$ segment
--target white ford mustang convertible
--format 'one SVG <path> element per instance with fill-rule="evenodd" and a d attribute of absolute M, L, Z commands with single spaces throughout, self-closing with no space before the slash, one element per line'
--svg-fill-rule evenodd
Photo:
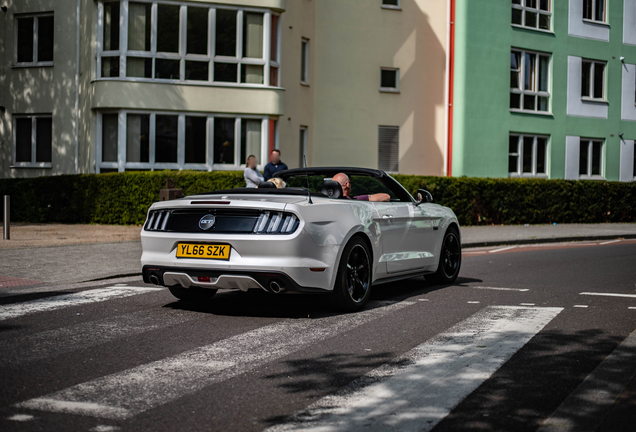
<path fill-rule="evenodd" d="M 218 290 L 264 290 L 272 294 L 293 293 L 322 293 L 330 295 L 339 309 L 353 311 L 361 309 L 368 300 L 373 285 L 419 276 L 435 283 L 451 283 L 457 278 L 461 264 L 461 241 L 459 224 L 453 210 L 433 203 L 431 193 L 419 189 L 416 200 L 396 181 L 384 171 L 358 168 L 310 168 L 283 171 L 276 174 L 286 187 L 278 188 L 272 183 L 261 184 L 259 188 L 242 188 L 216 191 L 175 200 L 153 203 L 141 233 L 143 277 L 145 282 L 169 287 L 174 296 L 185 301 L 209 300 Z M 332 178 L 342 172 L 349 178 L 345 188 Z M 383 202 L 372 201 L 374 196 L 383 198 Z"/>

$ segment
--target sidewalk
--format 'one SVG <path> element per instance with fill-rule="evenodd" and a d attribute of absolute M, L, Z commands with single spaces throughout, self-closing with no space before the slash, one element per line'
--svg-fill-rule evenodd
<path fill-rule="evenodd" d="M 141 250 L 139 235 L 141 227 L 135 226 L 36 224 L 20 224 L 11 225 L 11 240 L 0 240 L 0 291 L 4 288 L 46 283 L 51 284 L 75 283 L 127 276 L 141 276 L 140 258 Z M 559 225 L 507 226 L 478 226 L 461 228 L 463 248 L 504 245 L 627 238 L 636 238 L 636 224 L 565 224 Z"/>

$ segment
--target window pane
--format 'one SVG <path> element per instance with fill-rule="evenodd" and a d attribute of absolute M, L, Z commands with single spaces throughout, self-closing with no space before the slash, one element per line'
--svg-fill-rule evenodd
<path fill-rule="evenodd" d="M 602 165 L 602 142 L 593 142 L 592 149 L 592 175 L 601 175 L 602 173 L 601 165 Z"/>
<path fill-rule="evenodd" d="M 596 0 L 595 5 L 595 15 L 594 19 L 600 21 L 604 21 L 605 0 Z"/>
<path fill-rule="evenodd" d="M 538 99 L 538 111 L 542 111 L 547 112 L 549 109 L 549 98 L 547 97 L 539 96 Z"/>
<path fill-rule="evenodd" d="M 128 6 L 129 10 L 128 17 L 128 50 L 143 51 L 150 51 L 151 17 L 151 3 L 142 3 L 130 2 Z"/>
<path fill-rule="evenodd" d="M 537 139 L 536 174 L 546 174 L 546 162 L 547 138 L 539 137 Z"/>
<path fill-rule="evenodd" d="M 28 62 L 33 62 L 34 60 L 33 56 L 34 30 L 34 17 L 26 18 L 17 19 L 17 39 L 18 37 L 17 46 L 17 63 Z"/>
<path fill-rule="evenodd" d="M 255 13 L 243 12 L 243 57 L 254 58 L 263 58 L 263 14 L 259 13 Z"/>
<path fill-rule="evenodd" d="M 592 19 L 592 6 L 593 0 L 583 0 L 583 18 L 586 19 Z"/>
<path fill-rule="evenodd" d="M 187 12 L 187 53 L 208 55 L 208 8 L 188 7 Z"/>
<path fill-rule="evenodd" d="M 550 11 L 550 0 L 540 0 L 539 7 L 542 10 L 546 11 Z"/>
<path fill-rule="evenodd" d="M 580 144 L 579 168 L 579 175 L 588 175 L 588 147 L 589 141 L 581 141 Z"/>
<path fill-rule="evenodd" d="M 16 118 L 16 162 L 31 162 L 32 150 L 32 118 Z"/>
<path fill-rule="evenodd" d="M 101 77 L 119 77 L 120 73 L 119 74 L 120 58 L 119 56 L 116 57 L 101 57 Z"/>
<path fill-rule="evenodd" d="M 235 57 L 236 55 L 237 11 L 233 10 L 217 9 L 216 12 L 216 32 L 215 55 L 220 56 L 228 56 Z"/>
<path fill-rule="evenodd" d="M 36 162 L 52 162 L 52 118 L 45 118 L 41 117 L 36 119 Z"/>
<path fill-rule="evenodd" d="M 214 81 L 221 82 L 237 82 L 237 64 L 221 63 L 214 63 Z"/>
<path fill-rule="evenodd" d="M 243 64 L 241 67 L 241 83 L 264 84 L 263 78 L 264 80 L 263 73 L 264 67 L 260 65 L 247 65 Z"/>
<path fill-rule="evenodd" d="M 523 139 L 523 156 L 522 160 L 523 164 L 523 173 L 532 174 L 533 172 L 532 168 L 533 160 L 533 147 L 534 137 L 524 136 Z"/>
<path fill-rule="evenodd" d="M 581 95 L 585 97 L 591 97 L 590 88 L 590 82 L 591 68 L 592 62 L 582 62 L 582 68 L 581 91 Z"/>
<path fill-rule="evenodd" d="M 522 23 L 522 10 L 516 8 L 512 8 L 512 15 L 511 22 L 514 24 L 521 25 Z"/>
<path fill-rule="evenodd" d="M 241 123 L 241 162 L 246 161 L 249 155 L 255 155 L 259 160 L 261 153 L 261 132 L 262 120 L 251 120 L 243 119 Z"/>
<path fill-rule="evenodd" d="M 308 80 L 308 75 L 307 71 L 308 63 L 308 41 L 304 40 L 301 43 L 301 81 L 303 82 L 307 82 Z"/>
<path fill-rule="evenodd" d="M 525 11 L 525 26 L 536 28 L 537 26 L 537 13 L 529 11 Z"/>
<path fill-rule="evenodd" d="M 389 172 L 399 172 L 399 127 L 383 126 L 378 127 L 378 169 Z"/>
<path fill-rule="evenodd" d="M 208 81 L 209 77 L 209 62 L 190 61 L 186 61 L 186 75 L 185 80 L 193 80 Z"/>
<path fill-rule="evenodd" d="M 528 7 L 532 8 L 536 8 L 537 0 L 525 0 L 525 6 Z"/>
<path fill-rule="evenodd" d="M 521 5 L 521 0 L 512 0 L 512 4 L 516 4 Z"/>
<path fill-rule="evenodd" d="M 513 156 L 509 155 L 509 165 L 508 172 L 511 173 L 518 173 L 518 156 Z"/>
<path fill-rule="evenodd" d="M 103 37 L 103 51 L 115 50 L 119 50 L 119 32 L 120 10 L 120 2 L 110 2 L 104 4 L 104 14 Z"/>
<path fill-rule="evenodd" d="M 600 63 L 595 63 L 594 68 L 594 93 L 593 97 L 601 99 L 604 98 L 604 74 L 605 66 Z"/>
<path fill-rule="evenodd" d="M 521 99 L 521 95 L 517 93 L 511 93 L 510 96 L 510 108 L 516 109 L 520 109 L 521 105 L 520 104 Z"/>
<path fill-rule="evenodd" d="M 126 143 L 127 162 L 149 162 L 149 138 L 150 118 L 150 114 L 135 115 L 137 114 L 127 114 Z"/>
<path fill-rule="evenodd" d="M 271 26 L 270 31 L 271 29 L 270 42 L 270 59 L 273 61 L 278 61 L 278 20 L 278 16 L 271 14 Z"/>
<path fill-rule="evenodd" d="M 160 163 L 177 163 L 178 137 L 178 116 L 174 115 L 156 115 L 155 151 L 155 162 Z"/>
<path fill-rule="evenodd" d="M 391 6 L 399 6 L 399 0 L 382 0 L 382 4 L 384 5 Z"/>
<path fill-rule="evenodd" d="M 133 77 L 152 78 L 152 58 L 127 57 L 126 66 L 126 77 Z"/>
<path fill-rule="evenodd" d="M 381 70 L 381 87 L 384 88 L 393 88 L 393 89 L 397 88 L 397 71 L 393 70 Z"/>
<path fill-rule="evenodd" d="M 118 114 L 102 114 L 102 162 L 118 162 Z"/>
<path fill-rule="evenodd" d="M 299 167 L 304 167 L 305 165 L 305 160 L 307 152 L 307 129 L 305 128 L 301 128 L 300 130 L 299 141 Z"/>
<path fill-rule="evenodd" d="M 535 86 L 536 60 L 536 54 L 525 53 L 524 57 L 525 57 L 524 71 L 525 75 L 524 80 L 524 90 L 536 90 Z"/>
<path fill-rule="evenodd" d="M 550 16 L 548 15 L 543 14 L 539 14 L 539 28 L 545 30 L 550 30 Z"/>
<path fill-rule="evenodd" d="M 515 71 L 511 71 L 510 78 L 510 87 L 515 89 L 519 89 L 519 72 Z"/>
<path fill-rule="evenodd" d="M 175 60 L 161 59 L 157 58 L 155 61 L 155 78 L 164 79 L 172 79 L 176 80 L 180 79 L 180 60 Z"/>
<path fill-rule="evenodd" d="M 234 164 L 234 160 L 235 120 L 234 118 L 214 118 L 214 164 Z"/>
<path fill-rule="evenodd" d="M 634 157 L 633 166 L 633 177 L 636 178 L 636 149 L 633 153 L 633 159 Z"/>
<path fill-rule="evenodd" d="M 180 6 L 174 5 L 158 4 L 157 17 L 157 52 L 164 52 L 179 53 L 179 26 Z"/>
<path fill-rule="evenodd" d="M 545 56 L 539 56 L 539 86 L 538 90 L 541 91 L 547 92 L 548 90 L 549 63 L 549 57 Z"/>
<path fill-rule="evenodd" d="M 535 105 L 536 100 L 536 96 L 532 95 L 526 95 L 523 95 L 523 109 L 526 110 L 536 110 Z"/>
<path fill-rule="evenodd" d="M 54 16 L 38 17 L 38 54 L 37 58 L 38 62 L 53 61 L 54 31 Z"/>
<path fill-rule="evenodd" d="M 518 153 L 518 148 L 519 136 L 515 135 L 511 135 L 509 138 L 509 153 Z"/>
<path fill-rule="evenodd" d="M 206 160 L 207 132 L 206 133 L 207 117 L 194 117 L 186 116 L 185 147 L 185 163 L 196 163 L 205 164 Z"/>
<path fill-rule="evenodd" d="M 278 85 L 278 69 L 279 68 L 271 66 L 273 67 L 270 67 L 270 81 L 269 85 L 272 86 L 277 87 Z"/>

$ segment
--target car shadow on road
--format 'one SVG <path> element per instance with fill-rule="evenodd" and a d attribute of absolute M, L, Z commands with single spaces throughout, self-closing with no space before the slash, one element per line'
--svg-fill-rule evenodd
<path fill-rule="evenodd" d="M 294 294 L 282 295 L 276 295 L 257 290 L 251 290 L 247 292 L 236 291 L 218 292 L 210 301 L 200 302 L 175 301 L 163 307 L 179 310 L 226 316 L 238 316 L 268 318 L 289 318 L 293 319 L 320 318 L 342 314 L 331 303 L 328 295 L 298 295 Z M 411 279 L 374 286 L 372 290 L 370 308 L 374 301 L 392 301 L 397 302 L 453 286 L 463 286 L 468 283 L 483 281 L 469 278 L 458 278 L 454 284 L 446 285 L 433 285 L 420 277 Z"/>

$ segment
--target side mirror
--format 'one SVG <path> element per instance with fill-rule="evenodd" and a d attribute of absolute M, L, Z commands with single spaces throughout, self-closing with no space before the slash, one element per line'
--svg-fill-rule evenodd
<path fill-rule="evenodd" d="M 417 201 L 416 205 L 418 205 L 418 206 L 423 203 L 429 203 L 433 202 L 433 198 L 432 194 L 428 191 L 423 189 L 418 189 L 416 202 Z"/>

